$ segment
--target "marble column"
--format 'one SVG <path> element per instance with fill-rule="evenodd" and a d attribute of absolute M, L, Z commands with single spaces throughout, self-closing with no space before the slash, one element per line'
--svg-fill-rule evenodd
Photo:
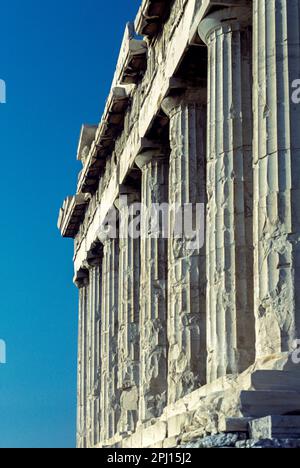
<path fill-rule="evenodd" d="M 86 418 L 87 412 L 87 390 L 86 386 L 87 366 L 87 326 L 88 304 L 89 275 L 87 270 L 81 270 L 79 277 L 75 278 L 75 283 L 79 290 L 79 309 L 78 332 L 78 360 L 77 393 L 77 448 L 87 448 Z"/>
<path fill-rule="evenodd" d="M 117 433 L 120 414 L 120 409 L 119 394 L 117 386 L 118 366 L 118 295 L 119 285 L 118 276 L 119 254 L 119 240 L 111 237 L 110 231 L 104 231 L 99 234 L 99 239 L 103 246 L 102 281 L 102 309 L 101 332 L 101 361 L 102 365 L 101 374 L 101 411 L 101 442 L 108 440 Z"/>
<path fill-rule="evenodd" d="M 294 80 L 300 79 L 300 2 L 296 0 L 253 0 L 254 61 L 254 80 L 253 84 L 254 106 L 254 181 L 255 193 L 254 208 L 255 218 L 254 222 L 255 230 L 254 238 L 255 252 L 255 305 L 256 327 L 257 357 L 293 350 L 293 341 L 300 338 L 300 144 L 300 109 L 294 87 Z"/>
<path fill-rule="evenodd" d="M 204 19 L 200 24 L 199 33 L 208 47 L 208 139 L 207 162 L 207 191 L 208 195 L 207 216 L 207 252 L 208 278 L 207 301 L 208 323 L 208 383 L 228 374 L 241 372 L 254 362 L 255 354 L 253 299 L 253 199 L 252 142 L 252 100 L 250 83 L 252 79 L 252 58 L 251 9 L 241 7 L 217 11 Z"/>
<path fill-rule="evenodd" d="M 119 191 L 120 197 L 116 200 L 115 205 L 119 211 L 119 226 L 120 234 L 119 245 L 120 249 L 119 258 L 119 296 L 118 319 L 119 324 L 118 347 L 118 388 L 120 395 L 120 405 L 121 411 L 118 430 L 122 434 L 130 433 L 135 431 L 138 419 L 140 354 L 139 344 L 140 334 L 139 296 L 140 278 L 140 234 L 134 235 L 134 226 L 133 222 L 136 217 L 135 208 L 135 203 L 140 201 L 140 192 L 133 188 L 128 186 L 121 186 Z"/>
<path fill-rule="evenodd" d="M 139 418 L 142 423 L 161 416 L 164 408 L 167 404 L 167 311 L 168 253 L 167 227 L 168 221 L 168 197 L 169 159 L 162 150 L 153 149 L 139 155 L 135 162 L 142 172 L 142 184 L 141 243 L 141 276 L 140 299 L 140 360 L 141 364 L 140 387 L 140 413 Z"/>
<path fill-rule="evenodd" d="M 86 419 L 85 423 L 86 429 L 86 440 L 87 448 L 90 448 L 92 445 L 92 382 L 91 384 L 92 376 L 92 352 L 93 354 L 92 345 L 92 300 L 91 293 L 93 286 L 91 283 L 91 273 L 89 270 L 89 286 L 87 291 L 88 299 L 87 307 L 86 324 Z"/>
<path fill-rule="evenodd" d="M 169 181 L 169 194 L 170 212 L 169 216 L 168 279 L 168 340 L 169 344 L 168 363 L 168 402 L 171 404 L 206 383 L 206 314 L 205 293 L 206 285 L 205 248 L 191 248 L 191 241 L 190 232 L 180 232 L 178 228 L 179 213 L 183 213 L 183 209 L 186 204 L 191 204 L 194 213 L 197 204 L 205 203 L 205 157 L 206 135 L 206 90 L 191 90 L 181 95 L 166 98 L 163 103 L 163 109 L 170 119 L 170 143 L 171 147 Z M 179 211 L 174 208 L 179 207 Z"/>
<path fill-rule="evenodd" d="M 89 429 L 88 440 L 88 444 L 91 448 L 100 443 L 100 419 L 101 373 L 101 360 L 100 353 L 101 339 L 100 335 L 101 325 L 101 307 L 102 285 L 102 255 L 96 256 L 92 255 L 88 258 L 89 270 L 89 328 L 89 356 L 88 387 L 89 391 L 88 398 L 88 410 L 87 425 Z"/>

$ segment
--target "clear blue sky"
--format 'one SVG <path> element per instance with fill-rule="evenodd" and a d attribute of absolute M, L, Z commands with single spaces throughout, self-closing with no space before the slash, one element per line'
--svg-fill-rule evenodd
<path fill-rule="evenodd" d="M 72 265 L 73 243 L 69 240 L 62 240 L 56 228 L 58 211 L 63 199 L 75 191 L 77 175 L 80 167 L 76 160 L 76 149 L 81 123 L 98 123 L 109 90 L 126 21 L 134 19 L 140 0 L 46 0 L 1 0 L 0 52 L 0 78 L 7 82 L 7 105 L 0 105 L 1 199 L 0 339 L 7 341 L 7 366 L 0 366 L 0 447 L 75 447 L 77 320 L 77 292 L 72 283 L 73 270 Z"/>

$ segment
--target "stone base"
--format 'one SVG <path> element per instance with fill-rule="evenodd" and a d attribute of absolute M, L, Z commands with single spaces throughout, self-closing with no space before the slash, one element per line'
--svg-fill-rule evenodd
<path fill-rule="evenodd" d="M 282 449 L 283 448 L 296 448 L 300 448 L 300 439 L 243 439 L 240 434 L 236 433 L 230 434 L 221 434 L 200 439 L 180 447 L 182 448 L 191 449 L 204 448 L 208 449 L 219 448 L 254 449 L 265 448 L 269 449 L 274 448 Z"/>
<path fill-rule="evenodd" d="M 270 416 L 252 421 L 249 424 L 249 432 L 252 439 L 300 439 L 300 416 Z"/>
<path fill-rule="evenodd" d="M 238 376 L 227 376 L 197 390 L 165 409 L 161 418 L 140 426 L 134 434 L 118 436 L 101 447 L 124 448 L 167 448 L 187 446 L 194 443 L 201 445 L 209 444 L 210 436 L 217 436 L 212 444 L 218 445 L 220 440 L 227 443 L 231 446 L 259 446 L 258 439 L 268 439 L 284 440 L 287 445 L 295 445 L 300 437 L 300 425 L 298 415 L 300 416 L 300 366 L 294 365 L 288 354 L 271 356 L 258 361 L 245 372 Z M 293 418 L 277 418 L 269 415 L 286 416 L 293 416 Z M 279 442 L 274 442 L 275 446 L 280 446 Z"/>

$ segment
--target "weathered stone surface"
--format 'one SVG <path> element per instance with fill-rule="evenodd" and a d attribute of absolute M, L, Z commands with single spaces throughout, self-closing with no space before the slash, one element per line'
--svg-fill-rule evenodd
<path fill-rule="evenodd" d="M 298 416 L 270 416 L 260 419 L 253 420 L 249 425 L 250 438 L 255 439 L 300 439 L 300 415 Z"/>
<path fill-rule="evenodd" d="M 220 422 L 219 425 L 219 429 L 221 432 L 228 433 L 241 432 L 248 433 L 249 431 L 249 424 L 252 420 L 252 418 L 226 418 L 225 420 Z"/>
<path fill-rule="evenodd" d="M 240 441 L 236 443 L 236 448 L 243 449 L 241 448 L 254 449 L 284 449 L 282 448 L 291 449 L 300 449 L 300 440 L 286 439 L 275 439 L 271 440 L 267 439 L 268 440 L 252 440 Z"/>
<path fill-rule="evenodd" d="M 111 89 L 99 125 L 83 126 L 77 156 L 84 166 L 79 175 L 76 194 L 66 199 L 59 214 L 59 228 L 63 236 L 74 238 L 74 282 L 79 289 L 78 390 L 77 447 L 125 448 L 146 447 L 167 448 L 181 446 L 236 448 L 296 447 L 299 443 L 300 357 L 295 339 L 300 339 L 300 298 L 297 286 L 300 265 L 299 230 L 300 131 L 299 93 L 292 94 L 300 74 L 300 8 L 298 0 L 175 0 L 171 2 L 143 0 L 136 22 L 127 25 Z M 201 233 L 174 231 L 179 214 L 174 209 L 191 203 L 193 215 L 197 203 L 205 205 L 206 245 L 190 246 Z M 130 207 L 140 198 L 147 208 L 141 208 L 141 238 L 119 235 L 135 216 Z M 165 212 L 167 239 L 160 237 L 165 226 L 151 223 L 146 215 L 151 204 L 169 202 Z M 128 195 L 128 205 L 123 203 L 121 195 Z M 146 38 L 138 37 L 137 32 L 145 33 Z"/>
<path fill-rule="evenodd" d="M 171 437 L 177 437 L 185 432 L 186 428 L 190 427 L 194 416 L 193 412 L 187 413 L 189 412 L 185 412 L 181 414 L 179 414 L 169 418 L 167 422 L 168 428 L 168 436 Z"/>
<path fill-rule="evenodd" d="M 204 248 L 190 248 L 189 244 L 194 240 L 190 234 L 177 235 L 176 229 L 178 225 L 177 206 L 181 211 L 186 203 L 192 204 L 194 211 L 197 204 L 205 203 L 205 163 L 206 119 L 205 90 L 196 91 L 192 90 L 184 94 L 174 97 L 168 97 L 163 103 L 163 109 L 170 118 L 170 143 L 171 147 L 169 185 L 169 248 L 168 257 L 169 263 L 168 286 L 168 340 L 169 344 L 168 367 L 168 402 L 172 403 L 197 388 L 206 381 L 206 335 L 205 302 L 206 273 Z"/>
<path fill-rule="evenodd" d="M 174 448 L 178 446 L 178 441 L 177 437 L 168 437 L 163 441 L 162 448 L 167 449 Z"/>
<path fill-rule="evenodd" d="M 101 386 L 101 441 L 107 440 L 113 437 L 117 432 L 118 424 L 120 416 L 120 404 L 117 381 L 118 361 L 118 350 L 117 346 L 118 340 L 118 308 L 119 274 L 118 270 L 119 256 L 119 243 L 117 239 L 110 239 L 105 233 L 100 239 L 104 246 L 103 253 L 103 257 L 102 276 L 103 280 L 102 285 L 102 311 L 101 334 L 101 355 L 102 363 Z"/>
<path fill-rule="evenodd" d="M 95 137 L 97 129 L 97 125 L 83 125 L 82 127 L 80 136 L 79 141 L 77 153 L 77 160 L 81 161 L 83 165 L 84 165 L 88 156 L 90 149 Z"/>
<path fill-rule="evenodd" d="M 189 448 L 193 449 L 198 448 L 202 448 L 211 449 L 216 448 L 220 449 L 224 448 L 247 449 L 280 449 L 284 448 L 295 449 L 300 448 L 300 439 L 263 439 L 259 440 L 255 439 L 239 440 L 240 436 L 237 434 L 232 434 L 227 437 L 221 434 L 192 442 L 183 446 L 183 448 Z"/>
<path fill-rule="evenodd" d="M 167 424 L 164 421 L 158 422 L 154 425 L 147 428 L 142 431 L 142 447 L 147 447 L 151 448 L 153 443 L 154 444 L 155 444 L 165 440 L 167 437 Z"/>
<path fill-rule="evenodd" d="M 252 106 L 251 89 L 249 85 L 251 81 L 251 8 L 243 7 L 218 11 L 208 16 L 200 23 L 199 33 L 208 46 L 209 87 L 208 96 L 208 115 L 207 180 L 208 203 L 207 208 L 207 240 L 206 244 L 208 272 L 207 300 L 208 320 L 208 380 L 212 381 L 224 375 L 243 371 L 253 362 L 255 355 L 253 307 L 253 239 L 252 210 L 253 188 L 252 163 Z"/>
<path fill-rule="evenodd" d="M 88 350 L 87 377 L 87 409 L 86 420 L 87 444 L 90 448 L 96 445 L 100 442 L 100 428 L 101 412 L 100 407 L 101 385 L 101 360 L 100 356 L 101 342 L 100 334 L 101 326 L 101 310 L 102 290 L 101 286 L 102 276 L 102 258 L 99 258 L 98 265 L 91 267 L 89 273 L 89 288 L 88 295 L 89 299 L 88 306 L 87 342 Z"/>
<path fill-rule="evenodd" d="M 74 238 L 77 234 L 81 224 L 84 219 L 87 207 L 90 201 L 90 194 L 79 194 L 72 197 L 68 197 L 64 202 L 59 214 L 58 224 L 58 228 L 59 228 L 63 237 L 68 238 Z"/>
<path fill-rule="evenodd" d="M 139 193 L 128 186 L 122 186 L 120 189 L 120 196 L 115 203 L 119 210 L 119 227 L 120 231 L 119 250 L 119 290 L 118 313 L 118 323 L 119 325 L 117 351 L 118 355 L 118 390 L 120 394 L 120 406 L 121 412 L 118 429 L 120 433 L 130 433 L 134 432 L 138 420 L 139 398 L 140 360 L 140 321 L 139 304 L 140 282 L 140 239 L 134 237 L 132 225 L 135 217 L 134 205 L 139 199 Z"/>
<path fill-rule="evenodd" d="M 299 240 L 300 226 L 299 181 L 300 157 L 299 105 L 292 101 L 292 81 L 299 77 L 300 63 L 300 3 L 296 0 L 264 1 L 256 0 L 253 2 L 254 56 L 253 70 L 254 74 L 253 90 L 254 106 L 254 203 L 255 289 L 256 349 L 258 357 L 292 350 L 294 340 L 300 337 L 300 289 L 297 285 L 300 277 L 300 245 Z"/>
<path fill-rule="evenodd" d="M 300 413 L 300 393 L 292 391 L 287 392 L 273 391 L 262 391 L 252 392 L 242 391 L 240 395 L 241 413 L 247 417 L 260 417 L 266 416 L 269 414 L 281 414 L 281 415 L 294 413 L 295 414 Z"/>
<path fill-rule="evenodd" d="M 271 390 L 278 391 L 287 391 L 292 389 L 300 393 L 300 373 L 297 373 L 289 371 L 284 372 L 284 376 L 282 371 L 270 370 L 259 370 L 249 374 L 250 380 L 249 385 L 249 389 L 251 386 L 251 390 L 258 390 L 267 391 Z"/>
<path fill-rule="evenodd" d="M 160 205 L 165 204 L 164 208 L 167 209 L 168 195 L 169 168 L 168 159 L 162 149 L 152 149 L 140 154 L 135 161 L 142 172 L 142 195 L 141 199 L 143 206 L 141 216 L 141 261 L 140 308 L 140 330 L 141 338 L 140 349 L 141 353 L 140 360 L 141 364 L 140 385 L 140 421 L 144 422 L 160 416 L 167 403 L 167 318 L 168 242 L 164 234 L 165 225 L 158 210 Z"/>
<path fill-rule="evenodd" d="M 190 449 L 203 448 L 207 449 L 218 448 L 234 448 L 239 440 L 239 434 L 227 434 L 221 434 L 200 439 L 197 440 L 184 445 L 182 447 L 187 449 L 192 448 Z"/>
<path fill-rule="evenodd" d="M 86 403 L 87 405 L 87 390 L 86 386 L 87 382 L 86 374 L 87 368 L 87 321 L 88 299 L 88 272 L 82 281 L 79 291 L 79 317 L 78 350 L 78 379 L 77 402 L 77 444 L 78 448 L 85 448 L 87 443 L 86 436 L 87 412 Z"/>

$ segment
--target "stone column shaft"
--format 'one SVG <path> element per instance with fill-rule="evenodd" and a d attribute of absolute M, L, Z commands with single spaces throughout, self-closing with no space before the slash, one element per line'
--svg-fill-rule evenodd
<path fill-rule="evenodd" d="M 91 358 L 90 356 L 89 387 L 89 396 L 88 396 L 90 411 L 90 432 L 89 443 L 91 447 L 93 447 L 100 442 L 100 404 L 101 384 L 100 380 L 101 376 L 100 347 L 101 298 L 101 275 L 102 265 L 96 264 L 90 268 L 89 307 L 90 329 L 90 348 Z"/>
<path fill-rule="evenodd" d="M 91 291 L 92 287 L 91 282 L 91 272 L 89 272 L 89 286 L 87 290 L 87 303 L 86 326 L 86 385 L 86 419 L 85 423 L 86 427 L 86 438 L 87 448 L 90 448 L 92 445 L 92 403 L 91 399 L 92 390 L 92 386 L 91 382 L 92 378 L 92 335 L 91 337 L 92 329 L 92 302 Z"/>
<path fill-rule="evenodd" d="M 140 200 L 140 194 L 130 187 L 121 186 L 120 189 L 120 198 L 117 199 L 116 205 L 119 210 L 119 215 L 120 237 L 119 244 L 120 248 L 119 261 L 119 317 L 118 354 L 118 387 L 120 395 L 120 402 L 121 412 L 119 424 L 119 433 L 129 433 L 135 431 L 138 419 L 139 393 L 140 348 L 139 346 L 140 330 L 139 296 L 140 278 L 140 238 L 135 236 L 133 231 L 133 222 L 136 217 L 134 209 L 134 204 Z"/>
<path fill-rule="evenodd" d="M 117 432 L 120 413 L 119 400 L 117 385 L 118 357 L 118 283 L 119 245 L 118 239 L 112 239 L 107 236 L 102 236 L 100 239 L 104 246 L 103 251 L 102 280 L 102 310 L 101 333 L 101 353 L 102 363 L 101 386 L 101 441 L 107 440 L 113 437 Z"/>
<path fill-rule="evenodd" d="M 142 172 L 141 257 L 140 322 L 141 375 L 140 380 L 140 419 L 142 423 L 161 416 L 164 409 L 167 404 L 167 300 L 168 264 L 168 241 L 162 222 L 168 222 L 168 196 L 169 160 L 158 150 L 152 150 L 137 156 L 136 163 Z M 163 220 L 159 220 L 159 216 L 163 216 Z M 158 224 L 154 221 L 158 218 Z"/>
<path fill-rule="evenodd" d="M 168 258 L 169 262 L 168 283 L 168 337 L 169 345 L 168 368 L 168 400 L 170 404 L 196 389 L 206 381 L 206 355 L 205 290 L 206 285 L 205 268 L 205 253 L 203 248 L 194 250 L 189 247 L 190 237 L 184 233 L 177 235 L 175 227 L 178 219 L 173 208 L 171 208 L 169 218 L 169 239 Z M 206 132 L 206 107 L 204 103 L 206 98 L 206 90 L 204 90 L 205 99 L 196 92 L 191 92 L 179 97 L 171 97 L 164 100 L 163 108 L 170 118 L 170 141 L 171 147 L 169 185 L 169 202 L 171 207 L 177 205 L 182 212 L 185 204 L 192 204 L 194 210 L 197 203 L 205 203 L 205 154 Z"/>
<path fill-rule="evenodd" d="M 300 78 L 300 2 L 296 0 L 253 0 L 254 25 L 254 81 L 253 85 L 254 101 L 254 173 L 255 195 L 254 207 L 255 213 L 255 233 L 254 237 L 255 251 L 255 304 L 257 357 L 293 350 L 293 341 L 300 337 L 300 148 L 300 110 L 299 103 L 293 99 L 293 81 Z"/>
<path fill-rule="evenodd" d="M 251 11 L 247 8 L 233 8 L 215 12 L 202 21 L 199 28 L 199 33 L 208 46 L 209 63 L 208 84 L 208 126 L 207 181 L 208 202 L 207 211 L 207 252 L 208 278 L 207 301 L 208 323 L 208 381 L 210 382 L 220 377 L 245 370 L 255 359 L 253 300 L 253 252 L 252 217 L 253 208 L 252 141 L 252 103 L 250 82 L 252 77 L 251 62 Z"/>
<path fill-rule="evenodd" d="M 78 333 L 78 366 L 77 389 L 77 448 L 87 448 L 86 416 L 87 414 L 87 389 L 86 385 L 87 371 L 87 323 L 88 301 L 88 273 L 87 271 L 85 277 L 77 284 L 79 288 L 79 310 Z"/>

